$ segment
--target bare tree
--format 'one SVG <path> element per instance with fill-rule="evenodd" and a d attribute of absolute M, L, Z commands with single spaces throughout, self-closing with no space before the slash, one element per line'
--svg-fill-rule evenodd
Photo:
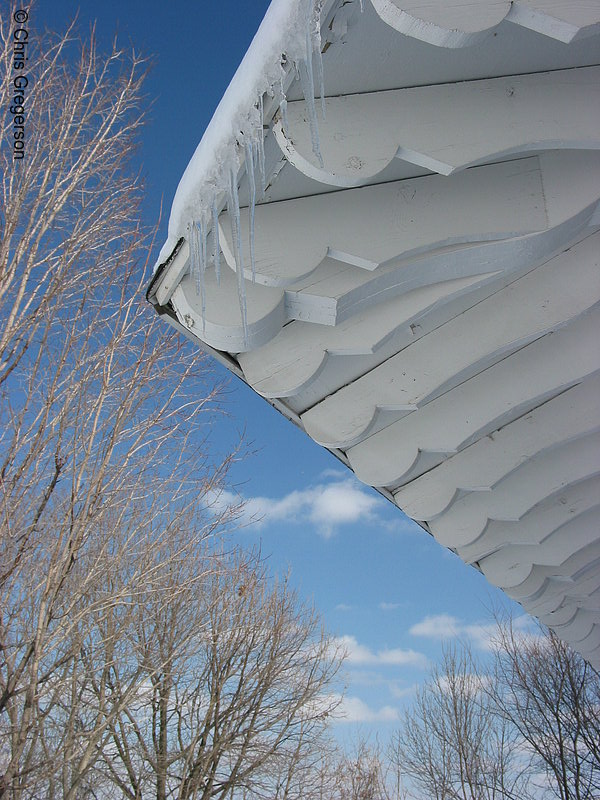
<path fill-rule="evenodd" d="M 322 737 L 329 718 L 338 701 L 330 689 L 341 660 L 334 643 L 323 634 L 314 611 L 301 603 L 286 582 L 271 582 L 259 557 L 241 552 L 216 552 L 212 547 L 196 553 L 192 563 L 179 543 L 181 535 L 172 530 L 159 549 L 154 547 L 150 581 L 131 597 L 132 613 L 124 629 L 112 619 L 121 609 L 112 608 L 98 617 L 98 647 L 112 650 L 86 659 L 84 684 L 94 692 L 96 706 L 119 705 L 118 715 L 106 710 L 108 736 L 103 739 L 101 756 L 93 770 L 114 782 L 124 797 L 186 800 L 248 796 L 254 798 L 298 798 L 299 774 L 322 748 Z M 99 665 L 108 670 L 111 692 L 108 698 Z M 137 692 L 130 692 L 131 674 L 136 674 Z"/>
<path fill-rule="evenodd" d="M 97 52 L 94 39 L 78 40 L 73 27 L 63 35 L 44 34 L 28 52 L 26 96 L 18 99 L 26 132 L 23 158 L 12 163 L 10 120 L 1 123 L 0 358 L 0 798 L 134 797 L 229 798 L 245 794 L 290 797 L 337 701 L 328 690 L 340 660 L 312 610 L 302 605 L 286 583 L 271 584 L 257 558 L 211 550 L 205 541 L 225 520 L 211 501 L 236 453 L 212 459 L 200 435 L 202 419 L 211 424 L 218 390 L 203 361 L 185 350 L 176 335 L 166 333 L 144 302 L 145 260 L 150 242 L 139 225 L 140 183 L 128 164 L 143 118 L 143 62 L 115 46 L 106 57 Z M 14 96 L 14 5 L 0 17 L 2 102 L 6 108 Z"/>
<path fill-rule="evenodd" d="M 369 743 L 364 739 L 359 737 L 354 744 L 353 751 L 339 756 L 336 772 L 336 793 L 332 796 L 341 800 L 400 800 L 404 797 L 401 785 L 396 782 L 394 786 L 390 785 L 388 773 L 391 765 L 387 763 L 378 744 Z"/>
<path fill-rule="evenodd" d="M 338 786 L 336 769 L 338 752 L 326 728 L 324 736 L 319 736 L 316 741 L 309 730 L 298 739 L 295 750 L 281 760 L 272 776 L 273 789 L 272 800 L 334 800 Z"/>
<path fill-rule="evenodd" d="M 441 664 L 433 669 L 430 680 L 417 691 L 413 705 L 405 714 L 402 728 L 393 737 L 390 757 L 400 773 L 404 774 L 413 788 L 432 800 L 522 800 L 527 796 L 526 779 L 522 772 L 514 729 L 497 715 L 487 692 L 487 679 L 475 662 L 469 649 L 446 648 Z"/>
<path fill-rule="evenodd" d="M 100 780 L 102 772 L 96 768 L 119 714 L 128 706 L 148 703 L 148 686 L 169 667 L 158 658 L 146 659 L 148 647 L 141 653 L 135 650 L 136 630 L 146 624 L 146 609 L 162 604 L 172 614 L 191 593 L 192 586 L 205 580 L 202 570 L 215 566 L 205 555 L 207 539 L 221 520 L 208 514 L 204 526 L 200 526 L 197 512 L 176 514 L 171 506 L 170 519 L 146 503 L 128 509 L 125 517 L 106 516 L 69 574 L 67 594 L 70 598 L 71 625 L 66 634 L 64 661 L 38 690 L 36 709 L 23 765 L 28 761 L 35 768 L 22 788 L 23 797 L 76 798 L 81 796 L 83 786 L 110 787 L 110 782 Z M 169 574 L 176 575 L 179 582 L 176 589 L 164 577 Z M 187 632 L 190 637 L 202 636 L 201 629 Z M 179 642 L 181 659 L 186 642 Z"/>
<path fill-rule="evenodd" d="M 515 727 L 533 755 L 533 766 L 545 774 L 550 793 L 564 800 L 600 797 L 600 674 L 550 631 L 540 628 L 533 634 L 523 631 L 509 619 L 499 619 L 495 674 L 490 689 L 499 714 L 510 724 Z"/>
<path fill-rule="evenodd" d="M 108 287 L 104 280 L 122 261 L 121 250 L 138 230 L 140 187 L 136 175 L 127 168 L 144 115 L 142 94 L 143 63 L 135 53 L 127 55 L 116 47 L 105 57 L 98 56 L 93 36 L 88 42 L 76 41 L 73 26 L 63 35 L 45 34 L 28 43 L 26 67 L 15 70 L 17 30 L 27 30 L 14 20 L 15 4 L 0 14 L 0 79 L 3 107 L 24 113 L 2 115 L 0 161 L 1 184 L 0 291 L 3 324 L 0 334 L 0 381 L 5 382 L 32 347 L 37 353 L 48 335 L 48 314 L 81 300 L 81 286 L 76 277 L 83 271 L 96 274 L 96 286 Z M 25 145 L 23 159 L 15 161 L 12 146 L 15 116 L 22 116 Z"/>
<path fill-rule="evenodd" d="M 125 588 L 98 593 L 98 581 L 107 577 L 106 564 L 122 558 L 115 548 L 125 535 L 125 552 L 168 528 L 169 518 L 186 513 L 198 532 L 206 529 L 202 508 L 222 479 L 233 454 L 214 464 L 202 442 L 201 423 L 219 393 L 203 361 L 186 351 L 176 335 L 166 333 L 144 303 L 142 293 L 149 240 L 138 222 L 141 189 L 129 159 L 143 120 L 142 63 L 136 53 L 126 54 L 114 46 L 107 56 L 98 55 L 94 40 L 79 41 L 72 28 L 63 35 L 43 34 L 29 51 L 25 105 L 26 144 L 23 159 L 12 163 L 11 123 L 3 116 L 0 153 L 0 758 L 0 797 L 31 797 L 38 778 L 56 770 L 56 743 L 69 732 L 51 728 L 52 711 L 65 701 L 65 691 L 80 686 L 72 677 L 87 651 L 83 631 L 113 619 L 126 628 L 130 611 Z M 13 7 L 0 13 L 0 83 L 4 109 L 14 100 Z M 108 630 L 105 656 L 110 664 L 128 653 L 107 652 L 113 636 Z M 76 783 L 61 782 L 60 796 L 74 796 Z"/>

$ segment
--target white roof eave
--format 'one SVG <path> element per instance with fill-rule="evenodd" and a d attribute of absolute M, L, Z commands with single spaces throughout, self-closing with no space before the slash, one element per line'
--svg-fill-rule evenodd
<path fill-rule="evenodd" d="M 179 185 L 168 234 L 149 295 L 189 337 L 221 358 L 255 390 L 466 561 L 474 566 L 598 666 L 600 662 L 599 397 L 600 105 L 600 2 L 565 0 L 480 1 L 463 16 L 464 4 L 385 0 L 326 4 L 316 31 L 313 1 L 275 0 Z M 321 56 L 325 75 L 324 118 L 289 66 L 302 65 L 320 37 L 319 54 L 314 53 L 315 85 Z M 235 174 L 235 186 L 227 198 L 227 180 Z M 264 187 L 257 175 L 264 159 Z"/>

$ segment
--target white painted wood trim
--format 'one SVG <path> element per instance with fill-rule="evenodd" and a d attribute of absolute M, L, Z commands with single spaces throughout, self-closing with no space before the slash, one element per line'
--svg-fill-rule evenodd
<path fill-rule="evenodd" d="M 273 129 L 275 138 L 288 161 L 310 178 L 329 185 L 348 188 L 366 184 L 387 167 L 396 157 L 445 176 L 467 167 L 516 154 L 553 149 L 600 149 L 600 66 L 527 75 L 327 98 L 325 119 L 319 119 L 320 148 L 325 166 L 321 168 L 312 150 L 311 132 L 304 102 L 289 103 L 287 109 L 288 130 L 284 130 L 281 116 L 277 117 Z"/>
<path fill-rule="evenodd" d="M 382 20 L 402 34 L 413 37 L 440 47 L 455 48 L 468 46 L 478 43 L 491 34 L 494 28 L 505 20 L 567 43 L 582 36 L 592 35 L 597 32 L 600 19 L 600 7 L 597 2 L 586 0 L 516 0 L 512 3 L 507 0 L 472 0 L 468 3 L 451 0 L 370 0 Z"/>

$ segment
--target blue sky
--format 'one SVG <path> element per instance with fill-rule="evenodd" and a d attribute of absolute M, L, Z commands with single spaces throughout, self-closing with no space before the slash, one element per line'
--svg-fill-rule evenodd
<path fill-rule="evenodd" d="M 489 632 L 489 608 L 509 602 L 480 575 L 443 548 L 375 492 L 359 484 L 346 469 L 233 377 L 225 402 L 228 415 L 218 421 L 217 438 L 224 449 L 242 431 L 256 453 L 234 466 L 235 495 L 248 500 L 247 516 L 260 519 L 241 528 L 237 536 L 242 543 L 260 547 L 275 571 L 290 570 L 293 582 L 305 598 L 313 599 L 329 630 L 342 639 L 350 654 L 346 668 L 348 721 L 360 723 L 363 732 L 389 733 L 415 685 L 424 679 L 428 664 L 439 656 L 441 639 L 459 637 L 470 640 L 476 652 L 484 654 Z M 237 1 L 215 0 L 128 0 L 79 3 L 62 0 L 43 0 L 30 12 L 30 33 L 46 26 L 61 30 L 79 9 L 79 26 L 85 34 L 96 18 L 99 43 L 107 48 L 116 30 L 123 45 L 129 41 L 153 60 L 146 87 L 148 97 L 154 99 L 140 154 L 147 190 L 144 212 L 150 224 L 157 220 L 162 196 L 165 208 L 158 243 L 164 242 L 169 208 L 178 182 L 212 114 L 250 42 L 268 5 L 266 0 Z"/>

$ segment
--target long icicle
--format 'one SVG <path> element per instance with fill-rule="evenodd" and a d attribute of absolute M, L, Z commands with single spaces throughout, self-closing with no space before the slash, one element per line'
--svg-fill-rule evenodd
<path fill-rule="evenodd" d="M 279 100 L 279 106 L 284 132 L 288 133 L 289 129 L 287 109 L 287 98 L 284 89 L 283 76 L 280 81 Z"/>
<path fill-rule="evenodd" d="M 199 233 L 198 223 L 193 221 L 188 224 L 189 247 L 190 253 L 190 273 L 194 282 L 196 296 L 201 296 L 201 314 L 203 325 L 203 333 L 205 330 L 205 297 L 204 274 L 206 262 L 201 241 L 202 237 Z"/>
<path fill-rule="evenodd" d="M 263 95 L 261 94 L 258 101 L 259 123 L 257 130 L 257 140 L 258 162 L 260 177 L 260 184 L 259 199 L 263 198 L 266 187 L 266 170 L 264 144 L 264 135 L 263 131 L 264 115 L 264 106 Z"/>
<path fill-rule="evenodd" d="M 244 274 L 243 270 L 241 236 L 241 226 L 239 200 L 237 182 L 237 170 L 235 166 L 231 166 L 229 180 L 228 203 L 228 210 L 231 222 L 235 257 L 238 289 L 238 298 L 242 321 L 244 340 L 244 346 L 248 346 L 247 315 L 247 311 Z"/>
<path fill-rule="evenodd" d="M 311 33 L 311 39 L 312 51 L 316 60 L 316 70 L 321 106 L 322 119 L 324 120 L 326 115 L 323 62 L 322 58 L 320 28 L 320 6 L 318 1 L 315 7 L 315 18 L 313 21 L 313 30 Z"/>
<path fill-rule="evenodd" d="M 252 276 L 252 282 L 255 283 L 256 276 L 255 265 L 254 238 L 255 213 L 256 197 L 256 186 L 254 162 L 254 146 L 252 140 L 246 139 L 245 144 L 246 172 L 249 190 L 249 246 Z"/>
<path fill-rule="evenodd" d="M 305 38 L 305 56 L 299 63 L 297 67 L 302 89 L 309 118 L 309 124 L 311 136 L 312 150 L 318 160 L 320 167 L 324 168 L 324 163 L 320 148 L 320 144 L 314 94 L 313 49 L 312 15 L 308 12 L 306 21 Z"/>
<path fill-rule="evenodd" d="M 215 196 L 212 200 L 212 205 L 211 209 L 212 213 L 212 225 L 214 248 L 214 264 L 216 281 L 218 286 L 220 286 L 220 240 L 219 235 L 218 210 Z"/>
<path fill-rule="evenodd" d="M 207 262 L 207 228 L 204 213 L 201 213 L 200 222 L 196 224 L 197 232 L 197 236 L 199 233 L 199 267 L 199 277 L 201 301 L 202 321 L 203 333 L 205 333 L 206 325 L 206 302 L 205 279 L 205 274 Z"/>
<path fill-rule="evenodd" d="M 319 162 L 322 169 L 324 164 L 320 148 L 320 144 L 317 125 L 313 90 L 308 74 L 308 70 L 305 62 L 301 62 L 298 66 L 298 71 L 308 113 L 311 138 L 312 149 Z"/>
<path fill-rule="evenodd" d="M 189 271 L 196 288 L 196 292 L 197 294 L 199 285 L 198 281 L 199 263 L 199 257 L 197 249 L 197 240 L 194 230 L 195 226 L 192 220 L 187 226 L 189 251 Z"/>

